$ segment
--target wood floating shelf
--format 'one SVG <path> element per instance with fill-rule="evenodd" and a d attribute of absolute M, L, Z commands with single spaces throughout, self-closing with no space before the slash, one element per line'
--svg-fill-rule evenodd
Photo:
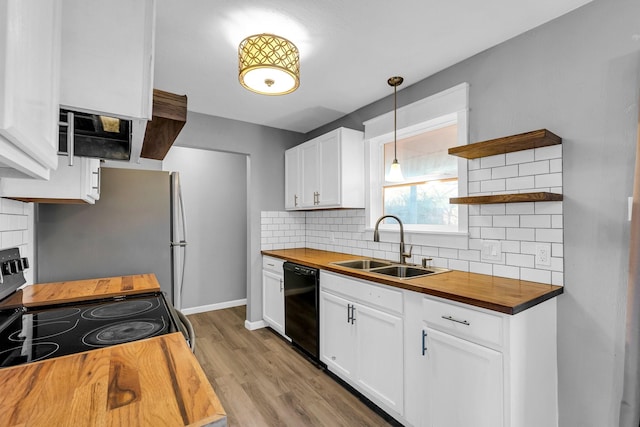
<path fill-rule="evenodd" d="M 185 124 L 187 119 L 187 95 L 178 95 L 156 89 L 153 90 L 153 102 L 152 119 L 147 122 L 141 153 L 141 157 L 150 159 L 163 160 L 172 145 Z"/>
<path fill-rule="evenodd" d="M 451 155 L 471 159 L 519 151 L 536 148 L 561 144 L 562 140 L 560 137 L 545 129 L 525 133 L 476 143 L 467 145 L 449 148 L 448 153 Z"/>
<path fill-rule="evenodd" d="M 562 194 L 546 192 L 533 192 L 531 193 L 518 193 L 494 195 L 477 196 L 450 198 L 450 204 L 486 204 L 509 203 L 536 202 L 561 201 L 564 199 Z"/>

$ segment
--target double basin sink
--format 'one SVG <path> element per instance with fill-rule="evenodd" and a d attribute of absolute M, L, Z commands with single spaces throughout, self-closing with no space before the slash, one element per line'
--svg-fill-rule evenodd
<path fill-rule="evenodd" d="M 370 259 L 362 259 L 358 260 L 350 260 L 333 262 L 330 264 L 343 267 L 392 277 L 400 279 L 409 279 L 447 272 L 451 270 L 435 267 L 422 267 L 410 265 L 394 263 L 386 261 Z"/>

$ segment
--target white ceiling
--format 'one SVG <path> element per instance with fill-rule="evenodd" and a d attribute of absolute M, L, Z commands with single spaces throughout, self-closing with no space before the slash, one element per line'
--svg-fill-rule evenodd
<path fill-rule="evenodd" d="M 387 82 L 388 77 L 399 75 L 406 79 L 400 90 L 456 63 L 577 8 L 592 0 L 394 0 L 157 0 L 156 54 L 154 88 L 188 95 L 188 109 L 192 111 L 305 133 L 394 92 Z M 245 89 L 238 83 L 237 46 L 247 36 L 263 32 L 272 33 L 288 38 L 298 46 L 301 58 L 301 85 L 294 93 L 282 96 L 257 95 Z"/>

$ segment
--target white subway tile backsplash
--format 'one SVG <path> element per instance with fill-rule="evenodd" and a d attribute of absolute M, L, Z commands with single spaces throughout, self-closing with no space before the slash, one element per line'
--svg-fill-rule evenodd
<path fill-rule="evenodd" d="M 506 264 L 508 265 L 520 267 L 526 267 L 533 268 L 535 265 L 535 259 L 534 255 L 521 254 L 517 254 L 507 253 L 506 256 Z"/>
<path fill-rule="evenodd" d="M 480 162 L 481 168 L 490 168 L 494 167 L 505 166 L 505 156 L 504 154 L 501 154 L 492 156 L 486 157 L 484 157 L 480 158 Z"/>
<path fill-rule="evenodd" d="M 547 283 L 551 283 L 551 272 L 537 269 L 527 268 L 522 268 L 520 271 L 520 279 L 523 280 L 536 282 Z"/>
<path fill-rule="evenodd" d="M 540 242 L 563 243 L 563 229 L 536 229 L 535 240 Z"/>
<path fill-rule="evenodd" d="M 469 272 L 480 274 L 491 275 L 493 274 L 493 269 L 492 264 L 486 264 L 478 262 L 470 262 L 469 265 Z"/>
<path fill-rule="evenodd" d="M 522 150 L 524 151 L 519 151 L 506 154 L 506 163 L 507 165 L 523 163 L 530 162 L 534 162 L 534 154 L 533 150 Z"/>
<path fill-rule="evenodd" d="M 493 273 L 495 276 L 511 278 L 515 279 L 519 279 L 520 273 L 520 268 L 512 266 L 503 265 L 497 264 L 493 264 Z"/>
<path fill-rule="evenodd" d="M 470 227 L 491 227 L 493 224 L 493 217 L 491 216 L 469 216 L 469 222 L 468 222 Z"/>
<path fill-rule="evenodd" d="M 517 177 L 519 173 L 517 165 L 508 165 L 510 166 L 495 167 L 491 169 L 491 174 L 490 179 L 497 179 L 506 178 Z"/>
<path fill-rule="evenodd" d="M 517 227 L 521 226 L 520 223 L 520 216 L 514 215 L 504 215 L 500 216 L 493 216 L 493 227 Z"/>
<path fill-rule="evenodd" d="M 552 174 L 544 174 L 535 176 L 535 188 L 550 187 L 562 187 L 562 173 L 554 173 Z"/>
<path fill-rule="evenodd" d="M 550 162 L 546 160 L 542 161 L 520 164 L 519 167 L 519 175 L 524 176 L 542 174 L 548 174 L 550 171 Z"/>
<path fill-rule="evenodd" d="M 551 228 L 551 215 L 520 215 L 520 227 L 527 228 Z"/>
<path fill-rule="evenodd" d="M 535 214 L 562 214 L 562 202 L 535 202 Z"/>
<path fill-rule="evenodd" d="M 468 205 L 468 244 L 466 249 L 455 249 L 437 246 L 438 239 L 426 239 L 421 235 L 406 233 L 407 242 L 413 244 L 413 255 L 407 262 L 419 264 L 422 258 L 433 258 L 431 265 L 482 274 L 563 285 L 563 227 L 562 202 L 529 202 L 523 203 Z M 367 221 L 365 209 L 342 209 L 338 210 L 295 212 L 261 212 L 262 230 L 261 242 L 264 249 L 275 249 L 295 247 L 307 247 L 399 261 L 397 234 L 383 238 L 384 242 L 373 242 L 371 230 L 365 230 Z M 562 154 L 561 145 L 522 151 L 467 161 L 467 191 L 469 195 L 483 195 L 548 191 L 562 193 Z M 499 261 L 484 260 L 481 256 L 483 240 L 499 241 L 502 255 Z M 540 242 L 551 243 L 551 266 L 535 265 L 536 245 Z M 7 212 L 0 210 L 0 230 L 22 228 L 23 222 L 7 218 Z M 21 210 L 24 206 L 12 204 L 11 209 Z M 10 240 L 13 235 L 0 232 L 0 236 L 7 235 Z"/>
<path fill-rule="evenodd" d="M 492 177 L 492 173 L 491 169 L 480 169 L 476 170 L 472 170 L 468 172 L 468 180 L 469 182 L 486 180 L 490 180 Z"/>
<path fill-rule="evenodd" d="M 506 180 L 506 190 L 512 190 L 533 189 L 535 186 L 535 181 L 534 176 L 525 176 L 523 177 L 511 178 Z"/>
<path fill-rule="evenodd" d="M 531 241 L 535 240 L 535 229 L 513 228 L 507 228 L 506 233 L 506 239 L 509 240 Z"/>
<path fill-rule="evenodd" d="M 561 158 L 562 156 L 562 145 L 561 144 L 557 145 L 550 146 L 537 148 L 533 150 L 534 152 L 534 157 L 536 161 L 548 159 Z"/>
<path fill-rule="evenodd" d="M 469 262 L 455 259 L 451 259 L 448 264 L 448 268 L 451 269 L 467 272 L 469 271 Z"/>
<path fill-rule="evenodd" d="M 503 252 L 508 253 L 520 253 L 521 251 L 521 242 L 517 241 L 505 240 L 501 242 L 501 248 Z"/>
<path fill-rule="evenodd" d="M 525 214 L 535 214 L 535 206 L 533 202 L 525 202 L 523 203 L 511 203 L 506 205 L 506 214 L 510 215 Z"/>
<path fill-rule="evenodd" d="M 481 231 L 481 238 L 484 239 L 499 240 L 503 240 L 507 237 L 506 236 L 505 228 L 482 228 Z"/>
<path fill-rule="evenodd" d="M 505 180 L 503 179 L 496 179 L 498 180 L 494 180 L 482 181 L 480 184 L 481 192 L 494 192 L 505 191 L 506 187 L 505 186 Z"/>
<path fill-rule="evenodd" d="M 481 214 L 484 215 L 504 215 L 506 212 L 506 204 L 502 203 L 499 203 L 495 204 L 491 204 L 479 205 L 481 210 Z"/>

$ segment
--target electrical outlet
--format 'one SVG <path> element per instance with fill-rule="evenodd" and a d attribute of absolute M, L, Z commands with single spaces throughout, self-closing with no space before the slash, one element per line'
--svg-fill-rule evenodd
<path fill-rule="evenodd" d="M 537 243 L 535 247 L 535 264 L 538 266 L 551 266 L 551 245 L 548 243 Z"/>
<path fill-rule="evenodd" d="M 482 242 L 481 258 L 485 260 L 500 261 L 502 260 L 502 255 L 501 246 L 499 241 L 490 241 L 486 240 Z"/>
<path fill-rule="evenodd" d="M 333 243 L 335 243 L 335 237 L 334 232 L 330 232 L 330 241 Z"/>

